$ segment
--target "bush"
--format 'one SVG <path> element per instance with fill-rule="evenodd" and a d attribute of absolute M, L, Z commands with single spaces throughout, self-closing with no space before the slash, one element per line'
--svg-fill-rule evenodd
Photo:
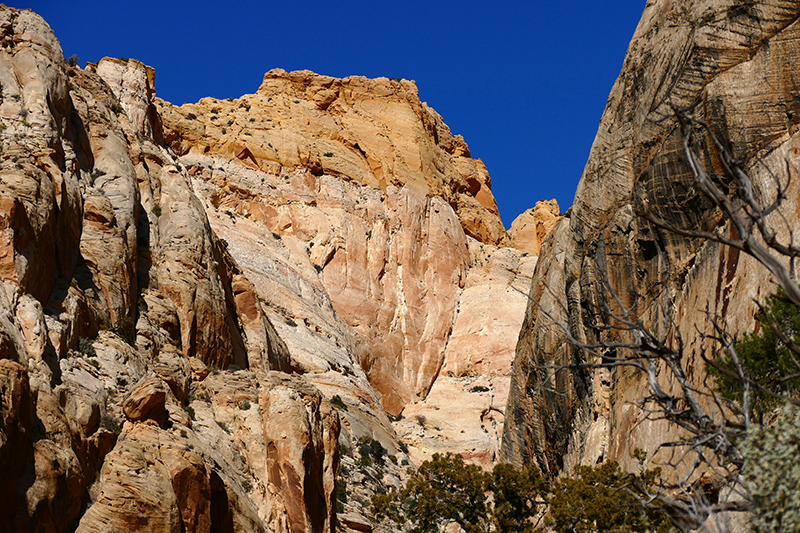
<path fill-rule="evenodd" d="M 358 463 L 362 466 L 369 466 L 374 462 L 380 465 L 384 465 L 387 452 L 386 448 L 383 447 L 379 441 L 369 437 L 363 437 L 358 440 L 358 450 L 361 457 Z"/>
<path fill-rule="evenodd" d="M 195 412 L 193 408 L 194 407 L 188 406 L 187 405 L 185 409 L 191 420 L 195 420 Z"/>
<path fill-rule="evenodd" d="M 70 67 L 77 67 L 78 65 L 79 58 L 77 55 L 73 54 L 73 55 L 69 57 L 67 61 Z"/>
<path fill-rule="evenodd" d="M 800 409 L 787 406 L 774 424 L 766 428 L 756 425 L 750 426 L 742 446 L 744 461 L 742 473 L 755 505 L 755 515 L 750 525 L 755 533 L 775 533 L 793 531 L 800 531 L 800 463 L 797 459 L 800 455 Z"/>
<path fill-rule="evenodd" d="M 156 217 L 160 217 L 162 213 L 162 210 L 160 205 L 159 204 L 155 204 L 153 208 L 153 212 Z"/>
<path fill-rule="evenodd" d="M 78 351 L 84 355 L 92 357 L 96 355 L 96 352 L 94 347 L 92 341 L 84 337 L 80 337 L 78 341 Z"/>
<path fill-rule="evenodd" d="M 372 510 L 378 520 L 389 519 L 399 524 L 412 523 L 411 533 L 444 532 L 454 521 L 467 533 L 494 531 L 498 533 L 534 533 L 546 505 L 550 505 L 549 530 L 561 533 L 611 532 L 615 533 L 652 532 L 665 533 L 674 529 L 659 507 L 647 508 L 641 503 L 644 492 L 653 488 L 660 474 L 658 469 L 644 470 L 639 474 L 623 473 L 616 462 L 607 462 L 595 467 L 577 467 L 573 478 L 561 478 L 552 484 L 535 466 L 519 472 L 511 464 L 497 464 L 491 473 L 484 473 L 479 466 L 466 464 L 461 456 L 434 454 L 432 460 L 423 462 L 417 471 L 411 471 L 404 488 L 372 497 Z M 643 452 L 636 455 L 643 463 Z"/>
<path fill-rule="evenodd" d="M 491 516 L 497 532 L 502 533 L 520 533 L 532 531 L 532 520 L 539 512 L 541 502 L 538 501 L 540 495 L 548 492 L 549 484 L 538 468 L 530 467 L 525 471 L 516 470 L 513 466 L 507 463 L 500 463 L 495 466 L 485 488 L 493 493 L 493 502 Z"/>
<path fill-rule="evenodd" d="M 118 115 L 123 112 L 123 109 L 121 105 L 117 103 L 115 103 L 110 106 L 111 111 Z"/>
<path fill-rule="evenodd" d="M 136 347 L 136 336 L 137 336 L 135 324 L 133 319 L 129 317 L 121 317 L 118 321 L 113 331 L 131 347 Z"/>
<path fill-rule="evenodd" d="M 336 497 L 338 501 L 345 503 L 347 502 L 347 482 L 339 477 L 336 482 Z"/>
<path fill-rule="evenodd" d="M 782 290 L 775 294 L 767 297 L 763 309 L 757 316 L 758 326 L 755 332 L 746 335 L 735 346 L 741 365 L 747 376 L 773 394 L 790 396 L 796 396 L 800 386 L 800 374 L 792 359 L 796 356 L 780 339 L 773 326 L 777 328 L 796 344 L 800 342 L 800 309 L 788 300 Z M 707 364 L 708 371 L 716 377 L 716 390 L 723 397 L 737 401 L 741 405 L 743 401 L 743 387 L 740 379 L 730 376 L 711 364 Z M 780 405 L 781 401 L 757 390 L 752 390 L 752 406 L 754 411 L 762 413 Z M 716 364 L 734 375 L 739 374 L 730 353 L 726 352 L 722 355 L 717 355 Z"/>
<path fill-rule="evenodd" d="M 640 476 L 622 471 L 615 461 L 607 461 L 596 467 L 582 466 L 575 467 L 572 477 L 562 477 L 554 483 L 550 502 L 551 524 L 556 532 L 573 532 L 577 533 L 600 532 L 652 532 L 665 533 L 671 530 L 671 522 L 659 509 L 647 508 L 641 503 L 660 476 L 660 469 L 646 470 Z"/>
<path fill-rule="evenodd" d="M 121 427 L 119 423 L 115 419 L 108 415 L 103 415 L 100 419 L 100 426 L 105 429 L 117 435 L 121 434 Z"/>
<path fill-rule="evenodd" d="M 251 406 L 250 402 L 248 400 L 244 400 L 238 404 L 238 408 L 241 410 L 250 410 Z"/>
<path fill-rule="evenodd" d="M 334 395 L 331 399 L 331 404 L 338 408 L 347 411 L 348 409 L 347 405 L 346 405 L 338 394 Z"/>
<path fill-rule="evenodd" d="M 376 494 L 372 499 L 372 511 L 378 519 L 387 518 L 399 524 L 408 522 L 412 524 L 411 533 L 435 532 L 443 530 L 449 522 L 455 522 L 467 533 L 477 533 L 485 530 L 487 511 L 487 499 L 484 489 L 485 475 L 479 466 L 466 464 L 460 455 L 446 455 L 434 454 L 432 459 L 423 463 L 416 472 L 412 473 L 404 488 L 399 491 L 393 489 L 386 495 Z"/>

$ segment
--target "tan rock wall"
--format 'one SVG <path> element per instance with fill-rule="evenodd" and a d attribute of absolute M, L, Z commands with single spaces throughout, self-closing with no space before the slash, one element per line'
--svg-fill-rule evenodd
<path fill-rule="evenodd" d="M 657 305 L 666 305 L 680 325 L 698 381 L 703 377 L 699 353 L 705 346 L 699 335 L 710 326 L 706 312 L 720 313 L 732 327 L 744 332 L 753 326 L 753 298 L 762 298 L 771 291 L 766 275 L 749 260 L 713 245 L 687 240 L 653 228 L 634 215 L 634 206 L 644 202 L 672 224 L 710 228 L 718 221 L 692 190 L 690 170 L 684 161 L 672 109 L 697 104 L 695 115 L 708 121 L 715 130 L 756 173 L 763 192 L 769 191 L 769 180 L 757 161 L 760 156 L 786 181 L 782 157 L 794 161 L 795 131 L 791 96 L 796 77 L 794 65 L 800 52 L 796 2 L 760 1 L 744 6 L 734 2 L 649 2 L 629 47 L 621 74 L 613 89 L 568 219 L 560 221 L 543 246 L 530 294 L 535 304 L 530 304 L 517 348 L 503 443 L 503 456 L 510 461 L 537 463 L 552 474 L 582 461 L 589 464 L 608 457 L 632 468 L 630 453 L 638 446 L 654 453 L 660 443 L 674 435 L 674 428 L 642 422 L 642 413 L 630 403 L 643 395 L 647 383 L 628 371 L 572 372 L 548 382 L 540 365 L 569 364 L 581 356 L 565 342 L 563 331 L 549 325 L 553 319 L 567 325 L 578 338 L 592 339 L 596 333 L 591 305 L 604 297 L 596 260 L 608 273 L 610 283 L 625 305 L 637 302 L 639 317 L 655 317 Z M 798 218 L 793 195 L 785 207 L 790 221 Z M 703 153 L 708 167 L 714 169 L 714 154 Z"/>
<path fill-rule="evenodd" d="M 179 154 L 208 153 L 237 158 L 254 168 L 278 174 L 282 169 L 289 173 L 301 166 L 312 173 L 338 176 L 384 190 L 390 185 L 407 188 L 425 196 L 440 196 L 455 210 L 466 233 L 481 241 L 496 244 L 506 236 L 491 189 L 489 174 L 481 161 L 471 159 L 469 149 L 461 136 L 453 136 L 439 115 L 419 99 L 417 88 L 413 81 L 380 78 L 373 80 L 357 76 L 340 79 L 315 74 L 309 71 L 286 72 L 277 68 L 267 73 L 261 86 L 255 94 L 225 101 L 208 98 L 178 108 L 159 101 L 159 110 L 167 125 L 166 139 Z"/>

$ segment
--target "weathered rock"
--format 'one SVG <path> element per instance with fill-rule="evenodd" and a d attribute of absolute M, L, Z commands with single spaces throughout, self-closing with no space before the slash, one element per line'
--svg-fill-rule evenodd
<path fill-rule="evenodd" d="M 394 81 L 383 78 L 373 80 L 356 76 L 338 79 L 305 71 L 287 72 L 276 69 L 267 73 L 257 93 L 229 101 L 208 98 L 177 108 L 165 102 L 157 102 L 166 125 L 166 139 L 179 154 L 214 154 L 237 159 L 254 168 L 277 174 L 303 168 L 316 175 L 324 174 L 346 177 L 363 185 L 385 190 L 387 186 L 405 187 L 425 196 L 439 196 L 454 207 L 466 233 L 483 242 L 497 243 L 506 237 L 491 190 L 491 181 L 483 163 L 470 157 L 469 149 L 461 136 L 453 136 L 439 115 L 419 99 L 414 81 Z"/>
<path fill-rule="evenodd" d="M 526 291 L 536 264 L 536 256 L 528 255 L 511 248 L 499 248 L 469 239 L 471 263 L 460 298 L 456 317 L 446 348 L 442 368 L 429 393 L 425 398 L 405 407 L 402 420 L 393 424 L 400 438 L 409 445 L 411 458 L 418 463 L 435 453 L 460 453 L 469 461 L 490 469 L 498 457 L 516 337 L 528 302 Z"/>
<path fill-rule="evenodd" d="M 212 473 L 207 470 L 201 455 L 186 448 L 180 437 L 160 429 L 155 423 L 143 423 L 126 428 L 125 437 L 108 456 L 101 471 L 97 486 L 93 488 L 93 502 L 81 520 L 77 532 L 141 531 L 188 532 L 232 531 L 231 515 L 224 487 L 212 487 Z"/>
<path fill-rule="evenodd" d="M 137 383 L 123 403 L 123 411 L 127 419 L 134 421 L 152 420 L 161 426 L 166 420 L 166 402 L 167 388 L 165 383 L 158 377 L 152 376 Z"/>
<path fill-rule="evenodd" d="M 134 59 L 125 60 L 105 57 L 96 65 L 91 65 L 109 86 L 118 100 L 126 118 L 134 130 L 160 143 L 163 142 L 163 134 L 161 130 L 160 119 L 153 103 L 155 96 L 155 69 L 144 64 Z"/>
<path fill-rule="evenodd" d="M 793 91 L 798 79 L 794 65 L 800 54 L 800 9 L 795 2 L 765 0 L 743 6 L 727 1 L 705 3 L 664 1 L 648 2 L 629 48 L 623 69 L 611 93 L 569 217 L 559 222 L 545 242 L 530 292 L 531 300 L 517 349 L 503 441 L 503 458 L 519 463 L 535 463 L 552 474 L 581 462 L 592 463 L 608 458 L 620 461 L 625 468 L 635 469 L 630 453 L 637 447 L 654 454 L 661 443 L 677 434 L 665 422 L 644 422 L 642 412 L 633 406 L 645 393 L 647 382 L 631 371 L 593 372 L 573 370 L 544 388 L 542 366 L 570 364 L 579 356 L 553 321 L 565 324 L 578 339 L 594 339 L 601 321 L 591 307 L 605 298 L 600 268 L 608 274 L 608 283 L 624 306 L 636 303 L 636 315 L 650 327 L 657 328 L 658 307 L 665 303 L 682 332 L 682 340 L 696 380 L 704 379 L 699 353 L 709 347 L 701 334 L 712 331 L 709 317 L 720 314 L 732 331 L 746 331 L 753 327 L 754 303 L 771 291 L 767 276 L 749 258 L 715 244 L 690 240 L 656 229 L 634 215 L 636 206 L 647 205 L 671 224 L 692 229 L 714 227 L 719 221 L 692 189 L 691 171 L 685 161 L 673 109 L 685 109 L 696 104 L 694 117 L 704 119 L 754 174 L 761 191 L 770 191 L 770 179 L 759 158 L 785 183 L 786 160 L 795 165 L 797 141 Z M 703 138 L 702 156 L 710 169 L 717 168 L 717 157 Z M 800 215 L 793 200 L 787 201 L 784 213 L 791 227 Z"/>
<path fill-rule="evenodd" d="M 32 399 L 25 370 L 20 364 L 6 359 L 0 359 L 0 423 L 0 473 L 0 512 L 5 518 L 2 531 L 12 531 L 17 507 L 22 504 L 17 493 L 17 482 L 30 463 L 33 453 L 31 438 L 34 410 Z"/>
<path fill-rule="evenodd" d="M 259 398 L 259 409 L 262 414 L 266 458 L 265 467 L 268 483 L 267 490 L 272 496 L 273 506 L 267 520 L 270 530 L 283 533 L 306 531 L 316 532 L 333 531 L 335 527 L 335 477 L 338 466 L 338 445 L 339 422 L 336 411 L 321 409 L 322 399 L 320 394 L 299 380 L 272 374 L 266 389 Z"/>
<path fill-rule="evenodd" d="M 538 201 L 535 207 L 527 210 L 515 219 L 508 232 L 508 236 L 511 246 L 528 253 L 538 255 L 542 244 L 549 231 L 553 228 L 561 217 L 560 211 L 557 203 L 555 199 L 548 201 Z"/>
<path fill-rule="evenodd" d="M 57 41 L 45 23 L 32 12 L 0 7 L 0 155 L 0 492 L 1 530 L 77 531 L 333 531 L 336 526 L 336 478 L 340 459 L 351 467 L 353 497 L 345 506 L 351 528 L 369 528 L 370 496 L 385 486 L 399 487 L 408 461 L 384 407 L 396 415 L 411 402 L 465 423 L 466 436 L 445 444 L 421 440 L 414 449 L 420 458 L 438 449 L 463 453 L 487 467 L 496 451 L 509 360 L 508 331 L 518 328 L 525 298 L 513 288 L 523 285 L 536 258 L 485 243 L 506 242 L 486 169 L 435 112 L 419 101 L 413 82 L 352 78 L 337 80 L 309 73 L 269 72 L 257 94 L 227 103 L 209 99 L 180 108 L 158 101 L 179 157 L 161 143 L 161 120 L 154 106 L 154 71 L 141 63 L 106 58 L 84 70 L 67 66 Z M 385 464 L 355 465 L 359 439 L 376 439 L 392 454 Z M 449 401 L 477 405 L 451 408 Z"/>

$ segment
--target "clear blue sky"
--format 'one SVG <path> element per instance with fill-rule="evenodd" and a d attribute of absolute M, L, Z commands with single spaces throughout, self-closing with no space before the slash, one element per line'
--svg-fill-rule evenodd
<path fill-rule="evenodd" d="M 455 134 L 463 134 L 473 154 L 486 162 L 505 226 L 539 199 L 556 198 L 563 211 L 570 206 L 610 90 L 620 70 L 628 44 L 644 8 L 645 0 L 578 0 L 563 2 L 538 0 L 497 2 L 471 0 L 339 2 L 303 0 L 222 2 L 196 1 L 97 1 L 38 0 L 12 6 L 32 9 L 44 17 L 60 39 L 65 56 L 78 55 L 82 64 L 108 56 L 136 58 L 156 68 L 157 95 L 174 103 L 195 102 L 204 96 L 227 98 L 255 92 L 265 72 L 273 68 L 304 69 L 338 77 L 353 75 L 399 77 L 416 80 L 421 99 L 438 111 Z"/>

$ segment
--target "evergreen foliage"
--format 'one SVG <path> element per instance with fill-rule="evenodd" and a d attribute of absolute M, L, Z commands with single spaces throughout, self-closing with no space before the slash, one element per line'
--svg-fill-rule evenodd
<path fill-rule="evenodd" d="M 552 526 L 556 532 L 573 533 L 605 532 L 614 533 L 640 533 L 651 532 L 666 533 L 673 530 L 669 519 L 659 509 L 642 505 L 647 493 L 651 493 L 660 475 L 660 469 L 645 470 L 638 475 L 622 471 L 616 461 L 608 461 L 594 467 L 584 466 L 576 466 L 572 477 L 564 477 L 554 482 L 550 504 L 550 512 L 552 516 Z"/>
<path fill-rule="evenodd" d="M 411 476 L 401 491 L 393 490 L 385 495 L 374 495 L 373 500 L 373 511 L 378 519 L 388 518 L 398 523 L 403 523 L 407 520 L 412 524 L 411 533 L 437 533 L 444 530 L 449 522 L 455 522 L 467 533 L 477 533 L 485 530 L 484 525 L 487 518 L 487 507 L 484 487 L 486 475 L 479 466 L 466 464 L 460 455 L 448 455 L 434 454 L 432 459 L 423 463 Z"/>
<path fill-rule="evenodd" d="M 361 457 L 358 461 L 359 466 L 368 466 L 373 464 L 373 462 L 381 466 L 385 464 L 385 457 L 388 451 L 381 444 L 380 442 L 375 439 L 367 437 L 361 437 L 358 442 L 358 450 Z"/>
<path fill-rule="evenodd" d="M 800 444 L 800 409 L 786 406 L 779 420 L 770 426 L 764 427 L 753 425 L 749 428 L 742 446 L 744 458 L 743 475 L 755 505 L 755 513 L 750 525 L 755 533 L 776 533 L 794 531 L 800 531 Z"/>
<path fill-rule="evenodd" d="M 773 394 L 789 397 L 795 396 L 800 388 L 800 366 L 796 361 L 800 358 L 782 342 L 777 331 L 781 331 L 787 339 L 796 344 L 800 343 L 800 309 L 788 299 L 781 289 L 774 295 L 768 296 L 762 309 L 757 318 L 759 325 L 753 333 L 745 335 L 734 347 L 746 376 Z M 716 390 L 722 396 L 743 403 L 743 389 L 741 380 L 717 369 L 712 365 L 708 365 L 708 371 L 716 377 Z M 761 413 L 779 406 L 781 401 L 755 389 L 752 390 L 754 411 Z M 736 366 L 730 353 L 718 356 L 716 363 L 731 374 L 738 375 Z"/>
<path fill-rule="evenodd" d="M 531 533 L 534 529 L 534 520 L 541 509 L 539 506 L 545 502 L 541 500 L 541 493 L 546 495 L 549 490 L 549 482 L 541 473 L 538 468 L 531 466 L 525 471 L 520 471 L 507 463 L 502 463 L 495 466 L 486 488 L 493 493 L 493 502 L 492 517 L 497 533 Z"/>
<path fill-rule="evenodd" d="M 643 497 L 655 487 L 660 475 L 660 469 L 644 470 L 637 474 L 623 472 L 616 462 L 607 462 L 594 467 L 582 466 L 576 468 L 573 477 L 566 477 L 551 483 L 533 466 L 521 472 L 509 464 L 498 464 L 491 473 L 484 473 L 479 466 L 465 464 L 461 456 L 434 454 L 432 460 L 424 462 L 411 476 L 400 491 L 393 489 L 387 494 L 374 496 L 372 509 L 377 519 L 389 519 L 399 524 L 411 523 L 411 533 L 440 533 L 454 522 L 467 533 L 494 531 L 501 533 L 531 533 L 542 530 L 541 520 L 548 504 L 551 517 L 547 521 L 547 530 L 562 533 L 606 532 L 611 533 L 664 533 L 676 531 L 668 517 L 656 506 L 645 507 Z"/>

